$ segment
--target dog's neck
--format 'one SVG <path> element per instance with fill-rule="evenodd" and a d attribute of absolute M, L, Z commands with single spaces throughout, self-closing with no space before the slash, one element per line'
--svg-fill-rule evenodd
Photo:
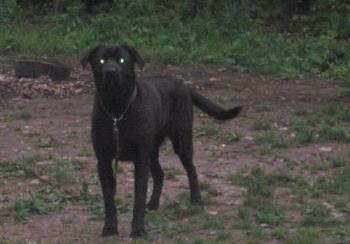
<path fill-rule="evenodd" d="M 108 91 L 104 95 L 98 94 L 97 93 L 98 98 L 100 101 L 102 109 L 110 115 L 113 119 L 118 118 L 123 115 L 131 104 L 135 99 L 137 94 L 137 88 L 136 83 L 131 85 L 125 89 L 121 91 L 116 91 L 112 89 Z"/>

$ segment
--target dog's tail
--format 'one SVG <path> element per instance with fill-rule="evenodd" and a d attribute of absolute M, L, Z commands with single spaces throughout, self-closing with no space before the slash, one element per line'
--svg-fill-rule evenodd
<path fill-rule="evenodd" d="M 226 120 L 231 119 L 235 117 L 239 114 L 241 110 L 240 106 L 235 107 L 231 109 L 226 110 L 215 104 L 207 98 L 192 89 L 190 89 L 190 93 L 192 98 L 193 104 L 206 113 L 211 116 L 217 119 L 222 120 Z"/>

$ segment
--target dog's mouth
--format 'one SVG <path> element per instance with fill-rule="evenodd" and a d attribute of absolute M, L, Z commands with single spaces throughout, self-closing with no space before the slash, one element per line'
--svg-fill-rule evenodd
<path fill-rule="evenodd" d="M 103 84 L 106 89 L 119 89 L 120 87 L 120 80 L 117 74 L 105 73 L 103 75 Z"/>

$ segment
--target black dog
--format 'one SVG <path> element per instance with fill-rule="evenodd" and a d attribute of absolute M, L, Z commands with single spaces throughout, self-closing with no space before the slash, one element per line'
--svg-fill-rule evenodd
<path fill-rule="evenodd" d="M 117 234 L 117 214 L 114 199 L 116 188 L 116 179 L 113 173 L 112 162 L 114 158 L 133 161 L 135 169 L 134 173 L 135 181 L 134 195 L 135 193 L 131 236 L 136 237 L 145 234 L 144 220 L 146 204 L 149 170 L 153 178 L 153 190 L 150 200 L 147 205 L 148 209 L 155 210 L 159 207 L 159 203 L 164 175 L 159 163 L 159 148 L 166 137 L 170 138 L 176 153 L 179 157 L 187 173 L 189 180 L 191 203 L 201 203 L 201 198 L 196 171 L 192 161 L 193 148 L 192 143 L 193 104 L 208 114 L 220 120 L 226 120 L 236 117 L 242 108 L 238 107 L 228 110 L 222 109 L 195 91 L 184 85 L 183 81 L 169 77 L 151 77 L 140 81 L 135 78 L 134 66 L 135 62 L 142 69 L 144 62 L 136 50 L 130 46 L 100 45 L 91 50 L 82 58 L 81 63 L 84 68 L 90 62 L 94 76 L 96 89 L 92 121 L 92 140 L 98 163 L 98 171 L 103 193 L 105 208 L 105 223 L 102 235 Z"/>

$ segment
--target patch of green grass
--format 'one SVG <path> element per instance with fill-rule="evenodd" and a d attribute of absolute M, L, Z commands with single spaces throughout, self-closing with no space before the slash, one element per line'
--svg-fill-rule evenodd
<path fill-rule="evenodd" d="M 240 185 L 248 188 L 248 197 L 250 196 L 252 199 L 257 198 L 272 198 L 273 189 L 277 186 L 275 185 L 281 186 L 285 185 L 290 182 L 295 181 L 291 177 L 281 172 L 277 172 L 269 174 L 266 174 L 261 168 L 257 167 L 252 169 L 247 175 L 241 172 L 234 174 L 229 175 L 229 180 L 231 183 Z"/>
<path fill-rule="evenodd" d="M 237 229 L 250 229 L 255 223 L 255 222 L 252 211 L 248 208 L 244 207 L 240 207 L 239 206 L 237 219 L 234 220 L 233 227 Z"/>
<path fill-rule="evenodd" d="M 350 161 L 348 160 L 343 157 L 339 157 L 333 156 L 332 158 L 331 156 L 328 160 L 332 168 L 346 167 L 345 166 L 347 165 L 347 161 Z"/>
<path fill-rule="evenodd" d="M 224 230 L 225 228 L 225 220 L 222 216 L 216 215 L 211 215 L 204 213 L 203 213 L 200 218 L 199 222 L 200 226 L 200 229 L 205 229 Z"/>
<path fill-rule="evenodd" d="M 33 117 L 31 112 L 26 110 L 22 110 L 19 114 L 18 117 L 19 119 L 24 120 L 29 120 L 33 118 L 31 117 Z"/>
<path fill-rule="evenodd" d="M 287 239 L 287 244 L 315 244 L 322 243 L 321 240 L 320 232 L 318 230 L 311 228 L 302 228 L 304 229 L 299 229 L 297 232 Z"/>
<path fill-rule="evenodd" d="M 197 127 L 195 128 L 193 133 L 195 137 L 205 137 L 213 139 L 218 139 L 220 136 L 220 130 L 212 123 L 204 123 Z"/>
<path fill-rule="evenodd" d="M 288 235 L 288 230 L 286 228 L 282 227 L 279 227 L 275 228 L 272 232 L 272 236 L 278 240 L 282 240 L 286 239 L 286 238 Z"/>
<path fill-rule="evenodd" d="M 299 116 L 306 116 L 308 114 L 308 110 L 306 108 L 300 107 L 294 110 L 294 115 Z"/>
<path fill-rule="evenodd" d="M 26 176 L 29 177 L 33 176 L 33 171 L 36 163 L 42 160 L 42 158 L 38 155 L 34 155 L 32 156 L 28 156 L 19 158 L 13 161 L 6 164 L 0 164 L 0 172 L 6 174 L 10 174 L 20 170 L 23 170 Z"/>
<path fill-rule="evenodd" d="M 260 104 L 256 106 L 255 109 L 256 112 L 270 112 L 272 110 L 272 106 L 269 104 Z"/>
<path fill-rule="evenodd" d="M 239 141 L 241 137 L 241 135 L 233 131 L 230 131 L 228 132 L 223 135 L 223 139 L 227 142 L 232 143 Z"/>
<path fill-rule="evenodd" d="M 329 210 L 324 207 L 321 203 L 317 202 L 313 202 L 306 204 L 304 208 L 304 217 L 302 221 L 302 225 L 305 226 L 312 226 L 323 225 L 331 223 Z"/>
<path fill-rule="evenodd" d="M 164 209 L 164 213 L 170 216 L 173 216 L 177 218 L 187 217 L 196 214 L 203 213 L 204 209 L 202 205 L 194 205 L 190 203 L 190 197 L 188 192 L 183 192 L 180 196 L 179 200 L 177 201 L 173 201 L 169 199 L 166 199 Z"/>
<path fill-rule="evenodd" d="M 14 220 L 20 222 L 27 221 L 31 215 L 44 215 L 50 212 L 58 210 L 62 208 L 63 204 L 68 201 L 68 196 L 62 192 L 52 187 L 48 187 L 37 190 L 36 192 L 30 192 L 29 196 L 26 196 L 17 200 L 16 201 L 12 210 L 11 215 Z"/>
<path fill-rule="evenodd" d="M 295 134 L 295 138 L 298 143 L 302 144 L 311 143 L 315 141 L 316 133 L 315 129 L 314 129 L 310 126 L 304 121 L 300 120 L 296 120 L 298 121 L 294 121 L 292 125 L 292 130 Z"/>
<path fill-rule="evenodd" d="M 78 198 L 74 199 L 77 201 L 81 204 L 84 205 L 93 217 L 93 219 L 103 219 L 104 217 L 104 206 L 103 197 L 99 195 L 91 195 L 89 189 L 87 182 L 83 182 L 80 190 L 80 194 Z M 131 203 L 120 198 L 116 198 L 115 200 L 115 204 L 117 209 L 120 213 L 126 213 L 131 211 Z"/>
<path fill-rule="evenodd" d="M 183 174 L 183 173 L 180 169 L 172 167 L 170 167 L 165 169 L 165 175 L 166 179 L 175 181 L 177 180 L 177 176 Z"/>
<path fill-rule="evenodd" d="M 170 219 L 167 215 L 160 212 L 148 212 L 146 215 L 145 220 L 146 224 L 146 228 L 149 233 L 156 234 L 168 235 L 177 233 L 178 225 L 175 221 Z"/>
<path fill-rule="evenodd" d="M 232 233 L 226 230 L 223 230 L 221 231 L 217 234 L 216 241 L 222 242 L 223 241 L 230 241 L 230 243 L 233 243 L 232 237 Z"/>
<path fill-rule="evenodd" d="M 76 181 L 73 175 L 73 171 L 76 170 L 82 170 L 81 165 L 78 161 L 70 160 L 61 160 L 57 161 L 47 169 L 47 174 L 56 180 L 56 182 L 60 185 L 74 184 Z"/>
<path fill-rule="evenodd" d="M 216 189 L 217 188 L 213 187 L 211 183 L 206 181 L 202 181 L 199 183 L 201 191 L 205 191 L 209 194 L 208 195 L 212 196 L 216 196 L 220 194 Z"/>
<path fill-rule="evenodd" d="M 287 143 L 285 139 L 284 140 L 281 136 L 275 135 L 277 134 L 271 131 L 269 131 L 267 132 L 259 133 L 255 138 L 255 142 L 259 145 L 262 153 L 270 153 L 276 148 L 282 148 L 287 146 Z"/>
<path fill-rule="evenodd" d="M 350 131 L 342 126 L 338 125 L 333 126 L 325 124 L 323 124 L 320 129 L 318 133 L 319 135 L 319 140 L 322 142 L 350 142 Z"/>
<path fill-rule="evenodd" d="M 52 147 L 54 140 L 52 136 L 45 136 L 47 137 L 43 137 L 39 138 L 38 143 L 37 142 L 38 147 L 43 148 L 45 148 Z"/>
<path fill-rule="evenodd" d="M 288 169 L 293 170 L 297 164 L 297 161 L 287 158 L 282 158 L 285 165 Z"/>
<path fill-rule="evenodd" d="M 278 225 L 282 224 L 285 220 L 285 215 L 283 207 L 279 204 L 270 202 L 265 202 L 267 203 L 261 204 L 258 208 L 257 206 L 257 211 L 256 216 L 258 223 L 262 223 L 272 225 Z"/>
<path fill-rule="evenodd" d="M 319 142 L 333 142 L 346 143 L 350 141 L 350 130 L 346 122 L 350 121 L 350 109 L 343 105 L 329 105 L 318 108 L 306 110 L 301 114 L 306 118 L 303 120 L 298 120 L 292 123 L 292 129 L 295 134 L 297 142 L 302 144 L 306 143 Z"/>
<path fill-rule="evenodd" d="M 271 128 L 271 124 L 272 122 L 268 120 L 264 120 L 261 119 L 254 121 L 253 126 L 254 130 L 270 130 Z"/>

